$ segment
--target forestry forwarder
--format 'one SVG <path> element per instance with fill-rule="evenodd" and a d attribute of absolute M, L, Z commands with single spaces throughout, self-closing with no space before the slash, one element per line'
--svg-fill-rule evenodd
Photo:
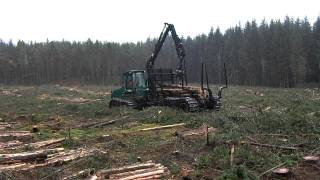
<path fill-rule="evenodd" d="M 201 109 L 219 109 L 221 106 L 222 90 L 227 87 L 227 77 L 225 65 L 224 66 L 224 70 L 226 82 L 226 86 L 220 87 L 217 97 L 213 95 L 211 90 L 209 87 L 207 69 L 202 61 L 201 76 L 201 87 L 188 86 L 187 81 L 187 77 L 185 63 L 185 52 L 181 40 L 177 35 L 173 24 L 165 23 L 165 25 L 156 44 L 153 52 L 146 64 L 146 70 L 147 80 L 145 81 L 145 70 L 133 70 L 123 73 L 122 78 L 122 87 L 112 91 L 109 107 L 120 106 L 131 106 L 140 109 L 149 106 L 163 106 L 178 107 L 191 112 L 199 111 Z M 156 68 L 154 67 L 155 61 L 169 32 L 170 32 L 175 44 L 176 50 L 179 60 L 178 68 L 174 71 L 172 69 Z M 207 87 L 205 88 L 203 84 L 204 78 L 204 71 L 205 69 L 206 83 Z"/>

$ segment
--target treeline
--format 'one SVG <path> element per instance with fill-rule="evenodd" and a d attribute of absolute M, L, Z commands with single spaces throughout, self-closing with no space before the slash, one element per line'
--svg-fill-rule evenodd
<path fill-rule="evenodd" d="M 222 32 L 218 29 L 211 29 L 209 33 L 200 35 L 194 38 L 182 38 L 186 52 L 187 69 L 189 82 L 199 82 L 201 61 L 206 63 L 211 83 L 224 83 L 223 62 L 227 65 L 229 83 L 233 84 L 259 86 L 293 87 L 307 83 L 319 83 L 320 79 L 320 17 L 312 24 L 306 19 L 294 19 L 287 17 L 283 21 L 277 20 L 263 21 L 259 24 L 255 21 L 248 22 L 243 26 L 237 25 Z M 88 40 L 84 42 L 54 41 L 39 43 L 18 41 L 15 45 L 11 41 L 7 42 L 0 41 L 0 83 L 7 84 L 37 84 L 54 83 L 64 81 L 72 81 L 97 84 L 114 84 L 119 82 L 121 73 L 131 69 L 144 69 L 146 61 L 151 54 L 156 43 L 156 39 L 148 39 L 144 42 L 132 43 L 119 43 L 94 41 Z M 176 55 L 173 41 L 168 37 L 156 62 L 158 66 L 176 68 L 178 61 Z M 176 28 L 179 35 L 179 27 Z"/>

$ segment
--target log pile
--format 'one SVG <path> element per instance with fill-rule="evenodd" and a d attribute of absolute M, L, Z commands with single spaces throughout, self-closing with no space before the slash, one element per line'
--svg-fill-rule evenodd
<path fill-rule="evenodd" d="M 157 164 L 150 161 L 146 163 L 142 163 L 126 166 L 119 168 L 114 168 L 105 170 L 101 170 L 97 173 L 96 177 L 98 177 L 95 179 L 112 179 L 122 180 L 143 179 L 145 180 L 150 179 L 159 179 L 164 178 L 169 175 L 169 173 L 168 169 L 161 164 Z"/>
<path fill-rule="evenodd" d="M 47 158 L 48 154 L 56 153 L 65 149 L 61 148 L 57 148 L 55 149 L 49 149 L 36 151 L 28 152 L 17 153 L 9 154 L 0 154 L 0 164 L 13 164 L 17 162 L 36 162 L 43 161 Z"/>
<path fill-rule="evenodd" d="M 47 167 L 57 165 L 61 165 L 68 162 L 72 161 L 76 159 L 86 157 L 94 154 L 95 150 L 90 150 L 81 148 L 73 150 L 64 150 L 64 148 L 55 148 L 53 149 L 48 149 L 35 151 L 18 153 L 10 154 L 0 154 L 0 171 L 6 170 L 15 171 L 22 171 L 20 170 L 26 171 L 41 167 Z"/>

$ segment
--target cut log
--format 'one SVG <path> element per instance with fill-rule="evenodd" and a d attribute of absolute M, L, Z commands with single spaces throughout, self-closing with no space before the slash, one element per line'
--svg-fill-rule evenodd
<path fill-rule="evenodd" d="M 57 148 L 55 149 L 49 149 L 38 151 L 31 152 L 27 152 L 11 154 L 0 154 L 0 164 L 9 164 L 19 162 L 27 162 L 38 161 L 42 161 L 47 158 L 47 155 L 52 153 L 56 153 L 65 149 L 61 148 Z"/>
<path fill-rule="evenodd" d="M 39 161 L 43 160 L 47 158 L 47 154 L 43 152 L 28 152 L 26 153 L 8 154 L 1 154 L 0 157 L 0 164 L 10 164 L 18 162 L 24 162 Z"/>
<path fill-rule="evenodd" d="M 67 162 L 73 161 L 74 160 L 80 158 L 86 157 L 92 155 L 97 150 L 93 149 L 91 150 L 83 149 L 75 149 L 77 150 L 72 150 L 60 152 L 56 154 L 48 155 L 48 157 L 45 161 L 45 163 L 44 163 L 29 165 L 25 167 L 21 168 L 21 170 L 29 170 L 41 167 L 45 167 L 55 165 L 61 165 Z"/>
<path fill-rule="evenodd" d="M 161 126 L 149 128 L 145 128 L 138 131 L 148 131 L 161 130 L 173 128 L 185 126 L 185 123 L 179 123 L 181 124 L 176 124 Z"/>
<path fill-rule="evenodd" d="M 276 175 L 279 175 L 284 176 L 288 175 L 290 171 L 289 170 L 288 168 L 282 167 L 283 168 L 278 168 L 273 170 L 272 173 Z"/>
<path fill-rule="evenodd" d="M 136 164 L 119 168 L 115 168 L 104 170 L 102 170 L 97 174 L 99 178 L 106 179 L 120 179 L 124 180 L 137 179 L 157 179 L 163 177 L 167 175 L 168 169 L 162 165 L 160 164 L 156 164 L 152 162 L 148 161 L 150 162 L 144 163 Z"/>
<path fill-rule="evenodd" d="M 9 171 L 20 169 L 20 168 L 25 166 L 28 164 L 24 163 L 14 163 L 16 164 L 12 164 L 8 165 L 7 164 L 3 165 L 0 165 L 0 171 L 2 171 L 11 170 Z"/>
<path fill-rule="evenodd" d="M 150 172 L 139 174 L 130 176 L 123 178 L 120 179 L 122 180 L 130 180 L 144 178 L 151 176 L 161 175 L 165 173 L 165 170 L 163 169 L 159 169 L 161 170 L 158 170 Z"/>
<path fill-rule="evenodd" d="M 45 158 L 43 163 L 30 164 L 24 163 L 18 163 L 10 165 L 1 165 L 1 162 L 0 165 L 0 170 L 21 171 L 29 171 L 36 168 L 52 166 L 57 165 L 61 165 L 65 163 L 76 159 L 79 158 L 85 157 L 93 154 L 96 150 L 76 149 L 77 150 L 62 151 L 65 149 L 61 148 L 57 148 L 53 149 L 49 149 L 36 152 L 43 152 L 43 154 L 47 154 L 47 158 L 46 159 Z M 55 154 L 50 154 L 50 153 L 54 153 Z M 0 157 L 1 159 L 1 154 Z"/>
<path fill-rule="evenodd" d="M 156 164 L 158 165 L 155 165 L 155 167 L 148 168 L 136 170 L 129 171 L 121 173 L 115 174 L 108 176 L 112 179 L 117 179 L 129 176 L 145 173 L 154 171 L 162 169 L 165 170 L 165 167 L 160 164 Z"/>
<path fill-rule="evenodd" d="M 312 163 L 316 163 L 320 161 L 320 157 L 318 156 L 304 156 L 303 159 L 305 162 Z"/>
<path fill-rule="evenodd" d="M 100 175 L 108 177 L 109 176 L 112 174 L 117 174 L 125 172 L 137 170 L 142 169 L 151 168 L 156 166 L 156 164 L 154 163 L 144 163 L 146 164 L 142 164 L 127 166 L 119 168 L 109 169 L 105 170 L 101 170 L 99 173 Z"/>
<path fill-rule="evenodd" d="M 0 142 L 5 142 L 15 140 L 24 141 L 28 141 L 32 140 L 33 136 L 31 135 L 33 134 L 27 131 L 8 131 L 6 132 L 0 132 Z"/>

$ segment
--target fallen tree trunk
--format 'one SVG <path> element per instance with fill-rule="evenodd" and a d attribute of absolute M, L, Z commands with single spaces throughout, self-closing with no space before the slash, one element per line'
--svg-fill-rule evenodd
<path fill-rule="evenodd" d="M 163 169 L 164 171 L 165 167 L 160 165 L 161 164 L 159 164 L 154 167 L 146 168 L 147 169 L 142 169 L 134 170 L 126 172 L 115 174 L 109 175 L 110 179 L 118 179 L 129 176 L 140 174 L 144 173 L 151 172 L 162 169 Z"/>
<path fill-rule="evenodd" d="M 54 148 L 56 149 L 51 149 L 39 151 L 36 152 L 42 152 L 47 153 L 47 158 L 43 160 L 45 161 L 42 163 L 35 163 L 33 164 L 21 162 L 22 163 L 9 164 L 11 165 L 5 164 L 1 164 L 0 162 L 0 170 L 15 171 L 28 171 L 32 170 L 36 168 L 52 166 L 59 165 L 61 165 L 67 162 L 69 162 L 76 159 L 88 156 L 93 154 L 96 150 L 76 149 L 78 150 L 63 151 L 62 152 L 63 148 Z"/>
<path fill-rule="evenodd" d="M 138 131 L 148 131 L 161 130 L 173 128 L 178 127 L 185 126 L 185 123 L 179 123 L 181 124 L 176 124 L 161 126 L 149 128 L 145 128 Z"/>

